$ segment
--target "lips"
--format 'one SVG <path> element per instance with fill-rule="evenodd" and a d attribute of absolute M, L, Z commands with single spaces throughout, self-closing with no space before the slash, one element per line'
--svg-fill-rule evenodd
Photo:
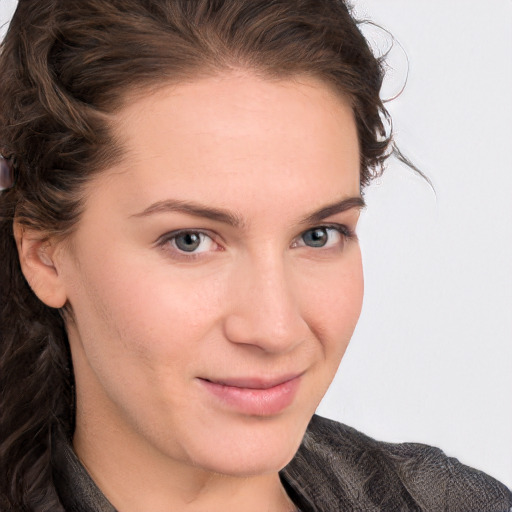
<path fill-rule="evenodd" d="M 284 376 L 272 379 L 254 378 L 240 378 L 216 380 L 204 379 L 215 384 L 232 387 L 250 389 L 261 389 L 259 390 L 269 389 L 299 377 L 300 374 L 293 374 L 295 375 Z"/>
<path fill-rule="evenodd" d="M 299 388 L 302 374 L 287 375 L 271 379 L 257 378 L 232 378 L 215 380 L 205 379 L 198 379 L 204 389 L 213 401 L 214 405 L 219 405 L 224 408 L 231 409 L 243 414 L 259 416 L 269 416 L 278 414 L 292 404 Z"/>

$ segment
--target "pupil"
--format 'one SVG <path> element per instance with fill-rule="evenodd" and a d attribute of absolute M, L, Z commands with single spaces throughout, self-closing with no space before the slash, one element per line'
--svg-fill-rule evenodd
<path fill-rule="evenodd" d="M 177 237 L 175 241 L 176 245 L 179 249 L 187 252 L 191 252 L 195 250 L 199 245 L 201 240 L 199 234 L 195 233 L 187 233 Z"/>
<path fill-rule="evenodd" d="M 327 242 L 327 234 L 326 229 L 322 228 L 316 228 L 318 229 L 311 230 L 307 232 L 303 235 L 303 240 L 305 244 L 314 247 L 320 247 L 324 246 Z"/>

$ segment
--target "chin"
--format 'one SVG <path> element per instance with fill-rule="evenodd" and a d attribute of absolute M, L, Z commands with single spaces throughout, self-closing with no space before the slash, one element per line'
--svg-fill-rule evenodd
<path fill-rule="evenodd" d="M 232 421 L 230 425 L 212 425 L 201 435 L 192 440 L 186 450 L 193 466 L 202 468 L 207 471 L 231 476 L 244 477 L 274 473 L 279 471 L 291 461 L 299 447 L 309 422 L 310 417 L 298 418 L 291 416 L 287 418 L 278 417 L 268 418 L 241 418 L 237 421 Z"/>
<path fill-rule="evenodd" d="M 273 445 L 261 446 L 255 450 L 248 450 L 245 446 L 241 449 L 233 447 L 223 453 L 218 451 L 213 458 L 209 455 L 199 460 L 195 461 L 195 465 L 200 466 L 206 471 L 233 477 L 237 477 L 241 478 L 276 473 L 285 467 L 293 458 L 300 444 L 300 442 L 291 446 L 284 446 L 276 447 Z"/>

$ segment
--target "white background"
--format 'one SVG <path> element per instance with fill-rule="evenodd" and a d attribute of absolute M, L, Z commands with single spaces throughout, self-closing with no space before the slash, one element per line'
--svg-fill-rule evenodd
<path fill-rule="evenodd" d="M 512 487 L 512 49 L 512 2 L 508 0 L 429 0 L 359 0 L 354 2 L 360 15 L 366 15 L 390 30 L 405 50 L 410 62 L 408 83 L 402 96 L 387 104 L 393 116 L 399 145 L 432 180 L 437 194 L 405 168 L 393 162 L 379 183 L 370 187 L 365 195 L 369 206 L 360 229 L 364 257 L 366 285 L 365 302 L 360 322 L 332 387 L 318 412 L 344 422 L 377 438 L 392 441 L 417 441 L 438 446 L 465 463 L 483 470 Z M 403 51 L 398 46 L 390 55 L 394 70 L 386 84 L 385 95 L 392 97 L 401 89 L 407 66 Z M 373 29 L 371 35 L 378 42 L 385 39 Z"/>
<path fill-rule="evenodd" d="M 383 94 L 391 98 L 400 90 L 407 72 L 406 51 L 409 61 L 408 83 L 401 97 L 387 104 L 394 119 L 397 140 L 402 150 L 431 178 L 436 192 L 402 165 L 392 161 L 383 177 L 366 191 L 367 210 L 363 216 L 359 233 L 364 253 L 366 293 L 362 317 L 334 383 L 318 412 L 351 425 L 374 437 L 389 441 L 417 441 L 442 447 L 446 453 L 487 472 L 512 487 L 512 43 L 512 2 L 508 0 L 436 0 L 426 1 L 396 0 L 355 0 L 357 15 L 368 17 L 390 30 L 403 48 L 396 44 L 390 55 L 391 70 Z M 8 20 L 16 2 L 12 0 L 0 0 L 0 24 Z M 367 34 L 378 48 L 386 47 L 386 35 L 368 26 Z"/>

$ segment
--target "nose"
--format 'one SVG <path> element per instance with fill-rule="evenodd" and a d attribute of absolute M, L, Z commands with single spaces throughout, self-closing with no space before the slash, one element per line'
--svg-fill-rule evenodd
<path fill-rule="evenodd" d="M 225 318 L 224 331 L 226 338 L 233 343 L 251 345 L 269 353 L 284 353 L 292 351 L 305 340 L 309 331 L 308 324 L 301 313 L 299 292 L 294 285 L 292 269 L 288 267 L 284 256 L 270 253 L 266 255 L 261 253 L 253 258 L 248 257 L 231 275 L 229 311 Z"/>

